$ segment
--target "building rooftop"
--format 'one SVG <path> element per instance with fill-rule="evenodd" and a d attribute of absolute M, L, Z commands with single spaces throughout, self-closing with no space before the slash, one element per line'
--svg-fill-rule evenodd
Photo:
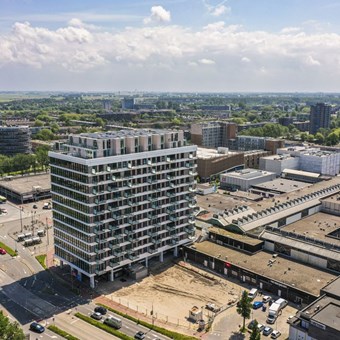
<path fill-rule="evenodd" d="M 221 175 L 231 178 L 235 178 L 248 180 L 265 176 L 270 175 L 275 175 L 275 173 L 267 171 L 264 171 L 256 169 L 247 168 L 247 169 L 238 170 L 236 171 L 223 174 Z"/>
<path fill-rule="evenodd" d="M 21 195 L 24 194 L 34 192 L 38 190 L 44 191 L 48 191 L 51 189 L 50 174 L 48 173 L 46 174 L 34 175 L 30 176 L 14 177 L 9 181 L 4 180 L 0 181 L 0 186 L 15 192 Z"/>
<path fill-rule="evenodd" d="M 335 194 L 324 199 L 322 201 L 334 203 L 336 203 L 340 204 L 340 194 L 338 193 Z"/>
<path fill-rule="evenodd" d="M 281 228 L 282 230 L 300 235 L 308 236 L 310 238 L 314 238 L 318 240 L 322 240 L 332 244 L 339 245 L 340 247 L 340 230 L 338 236 L 330 235 L 330 233 L 333 233 L 340 228 L 340 216 L 337 216 L 320 212 L 317 213 L 290 224 Z"/>
<path fill-rule="evenodd" d="M 238 154 L 239 152 L 228 151 L 225 153 L 219 153 L 216 149 L 212 149 L 199 147 L 197 149 L 197 158 L 202 159 L 208 159 L 222 157 L 226 157 Z"/>
<path fill-rule="evenodd" d="M 333 301 L 330 301 L 327 305 L 327 306 L 322 309 L 314 315 L 313 320 L 320 323 L 325 325 L 333 329 L 340 331 L 340 301 L 334 299 L 330 299 Z M 317 307 L 315 308 L 319 308 L 321 307 Z"/>
<path fill-rule="evenodd" d="M 284 284 L 307 292 L 316 296 L 320 294 L 320 289 L 332 280 L 336 279 L 336 275 L 284 258 L 279 255 L 276 257 L 276 261 L 270 266 L 268 266 L 269 260 L 273 260 L 272 254 L 264 251 L 261 251 L 254 254 L 248 254 L 207 241 L 194 244 L 197 250 L 213 257 L 219 257 L 228 261 L 232 265 L 234 264 L 242 267 L 260 275 L 263 275 L 271 279 Z"/>
<path fill-rule="evenodd" d="M 77 137 L 78 136 L 96 139 L 109 139 L 126 137 L 145 136 L 150 136 L 154 134 L 173 132 L 178 131 L 176 130 L 156 130 L 136 129 L 123 129 L 125 130 L 113 131 L 101 132 L 85 133 L 77 134 Z"/>
<path fill-rule="evenodd" d="M 263 157 L 262 158 L 266 160 L 271 160 L 284 161 L 288 159 L 292 159 L 296 158 L 294 157 L 289 154 L 283 154 L 279 155 L 271 155 Z"/>
<path fill-rule="evenodd" d="M 283 172 L 284 173 L 290 174 L 303 176 L 307 177 L 316 178 L 320 177 L 320 174 L 318 173 L 304 171 L 300 170 L 290 169 L 284 169 Z"/>
<path fill-rule="evenodd" d="M 277 191 L 281 193 L 290 193 L 290 192 L 310 186 L 310 184 L 302 182 L 284 179 L 280 178 L 277 178 L 277 179 L 259 184 L 253 185 L 254 188 L 261 189 L 268 191 L 268 190 Z"/>
<path fill-rule="evenodd" d="M 241 241 L 246 244 L 252 245 L 256 245 L 264 243 L 263 242 L 263 241 L 259 239 L 250 237 L 243 234 L 239 234 L 228 231 L 221 228 L 217 228 L 217 227 L 212 226 L 209 228 L 209 232 L 210 231 L 217 234 L 228 237 L 228 238 L 236 240 Z"/>

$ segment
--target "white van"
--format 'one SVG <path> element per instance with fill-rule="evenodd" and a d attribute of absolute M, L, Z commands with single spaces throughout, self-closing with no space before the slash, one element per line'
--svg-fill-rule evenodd
<path fill-rule="evenodd" d="M 252 300 L 256 297 L 258 293 L 258 289 L 254 288 L 253 289 L 252 288 L 248 294 L 248 297 Z"/>
<path fill-rule="evenodd" d="M 104 320 L 104 324 L 106 324 L 117 329 L 118 329 L 122 327 L 122 320 L 116 317 L 112 316 L 109 316 Z"/>

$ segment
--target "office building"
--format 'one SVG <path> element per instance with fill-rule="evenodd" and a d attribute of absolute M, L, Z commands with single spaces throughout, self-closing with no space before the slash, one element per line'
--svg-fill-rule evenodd
<path fill-rule="evenodd" d="M 122 103 L 122 109 L 125 110 L 133 110 L 135 105 L 135 98 L 131 98 L 125 97 L 127 98 L 123 98 Z"/>
<path fill-rule="evenodd" d="M 110 281 L 120 275 L 125 267 L 141 261 L 147 266 L 150 258 L 158 255 L 161 262 L 164 253 L 170 251 L 177 255 L 178 247 L 189 242 L 194 234 L 194 218 L 196 182 L 196 146 L 188 145 L 183 136 L 183 131 L 170 131 L 124 130 L 119 132 L 89 133 L 69 136 L 68 142 L 64 146 L 66 151 L 62 153 L 50 152 L 54 232 L 55 256 L 63 263 L 70 264 L 73 273 L 79 277 L 85 276 L 89 278 L 91 288 L 95 283 L 95 276 L 106 275 Z"/>
<path fill-rule="evenodd" d="M 314 105 L 311 105 L 310 114 L 310 128 L 309 132 L 314 135 L 321 128 L 326 128 L 326 129 L 330 128 L 331 106 L 323 103 L 318 103 Z"/>
<path fill-rule="evenodd" d="M 277 176 L 280 176 L 282 172 L 286 169 L 298 169 L 299 167 L 299 157 L 293 157 L 288 154 L 283 154 L 285 155 L 273 155 L 265 157 L 262 157 L 260 160 L 259 169 L 266 171 L 268 171 L 275 172 Z"/>
<path fill-rule="evenodd" d="M 31 152 L 31 137 L 30 128 L 27 126 L 12 126 L 8 127 L 4 126 L 0 126 L 0 154 L 11 156 L 22 153 L 27 154 Z"/>

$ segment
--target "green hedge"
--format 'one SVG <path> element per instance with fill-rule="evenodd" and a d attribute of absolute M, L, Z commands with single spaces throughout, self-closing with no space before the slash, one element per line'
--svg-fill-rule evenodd
<path fill-rule="evenodd" d="M 17 251 L 16 253 L 13 249 L 1 242 L 0 243 L 0 248 L 1 248 L 5 249 L 8 254 L 13 257 L 16 256 L 17 256 Z"/>
<path fill-rule="evenodd" d="M 53 325 L 49 325 L 47 328 L 53 332 L 67 339 L 72 340 L 80 340 L 80 339 L 61 329 Z"/>
<path fill-rule="evenodd" d="M 136 318 L 116 310 L 112 308 L 102 304 L 97 304 L 106 308 L 112 312 L 137 323 L 143 326 L 153 330 L 159 333 L 169 337 L 176 340 L 196 340 L 197 338 L 190 336 L 184 335 L 164 328 L 154 325 L 151 324 L 142 320 L 136 319 Z"/>
<path fill-rule="evenodd" d="M 46 254 L 42 254 L 44 255 L 38 255 L 35 257 L 37 260 L 45 270 L 48 269 L 46 265 Z"/>
<path fill-rule="evenodd" d="M 109 326 L 91 318 L 78 312 L 75 315 L 75 316 L 88 323 L 107 332 L 124 340 L 132 340 L 135 339 Z"/>

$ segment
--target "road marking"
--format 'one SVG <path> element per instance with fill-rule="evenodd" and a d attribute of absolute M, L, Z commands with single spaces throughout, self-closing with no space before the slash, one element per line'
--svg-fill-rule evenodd
<path fill-rule="evenodd" d="M 79 321 L 79 319 L 76 319 L 74 320 L 69 324 L 73 324 Z"/>
<path fill-rule="evenodd" d="M 36 275 L 34 275 L 34 278 L 32 283 L 31 288 L 33 287 L 36 281 Z"/>
<path fill-rule="evenodd" d="M 24 274 L 28 274 L 27 273 L 25 269 L 23 270 Z"/>
<path fill-rule="evenodd" d="M 27 279 L 24 284 L 24 287 L 26 287 L 27 283 Z"/>

